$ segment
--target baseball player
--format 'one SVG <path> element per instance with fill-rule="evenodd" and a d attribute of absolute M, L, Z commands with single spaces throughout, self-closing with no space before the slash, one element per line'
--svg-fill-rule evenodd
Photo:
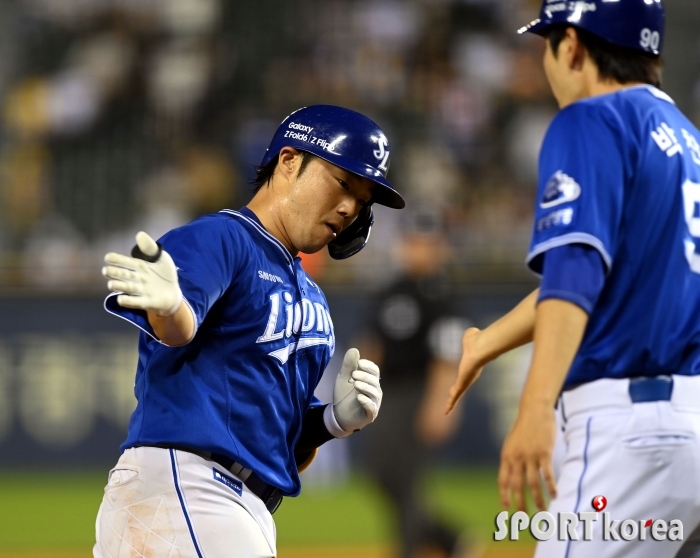
<path fill-rule="evenodd" d="M 593 497 L 604 495 L 610 518 L 619 522 L 605 541 L 603 518 L 593 524 L 592 541 L 583 541 L 583 524 L 578 525 L 578 541 L 563 533 L 537 545 L 537 558 L 700 556 L 689 541 L 700 522 L 700 156 L 700 133 L 659 88 L 665 11 L 660 0 L 545 0 L 539 18 L 521 30 L 545 36 L 544 69 L 560 109 L 550 126 L 541 149 L 538 194 L 531 245 L 526 263 L 542 277 L 540 287 L 503 318 L 481 332 L 472 328 L 465 333 L 459 377 L 450 394 L 448 410 L 479 375 L 484 364 L 505 351 L 534 339 L 534 354 L 514 426 L 503 445 L 498 482 L 503 506 L 524 509 L 526 485 L 540 510 L 545 507 L 541 479 L 552 497 L 549 512 L 593 512 Z M 683 522 L 683 540 L 655 541 L 646 523 L 648 519 Z M 620 522 L 629 519 L 637 524 L 627 526 L 628 541 L 618 533 Z M 556 437 L 563 458 L 552 467 Z"/>
<path fill-rule="evenodd" d="M 259 168 L 256 194 L 247 207 L 208 215 L 167 233 L 157 242 L 141 231 L 131 257 L 114 253 L 106 254 L 103 272 L 113 293 L 105 301 L 106 310 L 141 328 L 135 387 L 137 402 L 117 466 L 111 471 L 96 523 L 95 558 L 116 558 L 125 556 L 203 558 L 276 556 L 275 526 L 271 515 L 284 497 L 300 493 L 299 469 L 310 461 L 320 445 L 334 437 L 346 437 L 375 420 L 382 401 L 378 367 L 350 348 L 336 380 L 333 404 L 324 406 L 312 395 L 335 348 L 334 330 L 324 293 L 304 272 L 297 253 L 313 253 L 327 246 L 334 259 L 350 258 L 366 244 L 373 221 L 372 203 L 401 209 L 405 202 L 386 180 L 390 150 L 386 136 L 374 122 L 354 111 L 332 106 L 313 106 L 296 111 L 281 123 Z"/>

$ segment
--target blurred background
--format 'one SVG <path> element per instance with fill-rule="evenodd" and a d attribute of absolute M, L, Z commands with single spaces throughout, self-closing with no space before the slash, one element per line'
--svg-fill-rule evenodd
<path fill-rule="evenodd" d="M 137 331 L 101 310 L 106 291 L 100 270 L 104 252 L 129 250 L 139 229 L 156 237 L 205 213 L 244 206 L 251 197 L 250 180 L 279 122 L 294 109 L 316 103 L 343 105 L 368 115 L 384 128 L 393 146 L 390 179 L 414 207 L 429 212 L 427 229 L 420 211 L 399 212 L 377 206 L 371 242 L 358 256 L 336 263 L 324 251 L 304 258 L 305 268 L 323 285 L 333 313 L 339 354 L 356 343 L 379 360 L 390 358 L 392 343 L 420 337 L 425 367 L 415 370 L 414 393 L 425 393 L 406 409 L 415 443 L 402 458 L 384 466 L 398 470 L 413 453 L 422 455 L 413 479 L 422 479 L 416 499 L 463 541 L 488 542 L 499 505 L 493 488 L 500 443 L 510 427 L 529 360 L 527 347 L 495 362 L 465 400 L 455 422 L 441 424 L 434 411 L 443 401 L 445 378 L 454 373 L 461 330 L 468 325 L 486 326 L 537 285 L 523 264 L 529 241 L 539 145 L 556 109 L 541 68 L 543 42 L 514 32 L 537 15 L 538 0 L 0 0 L 0 557 L 89 557 L 95 517 L 107 471 L 115 463 L 132 408 Z M 383 481 L 373 460 L 378 435 L 328 443 L 304 477 L 305 491 L 296 501 L 287 499 L 277 515 L 280 556 L 391 556 L 406 545 L 404 505 Z M 665 89 L 688 116 L 700 125 L 700 4 L 695 0 L 666 0 Z M 419 288 L 426 277 L 445 286 L 441 314 L 427 318 L 396 294 L 408 280 Z M 526 544 L 488 548 L 489 556 L 527 556 L 532 547 Z M 338 364 L 333 362 L 318 394 L 328 401 Z M 423 243 L 424 261 L 407 261 L 406 243 Z M 444 556 L 421 547 L 416 555 Z"/>

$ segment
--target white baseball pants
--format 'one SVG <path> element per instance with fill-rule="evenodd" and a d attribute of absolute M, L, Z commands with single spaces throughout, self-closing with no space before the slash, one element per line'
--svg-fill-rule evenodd
<path fill-rule="evenodd" d="M 216 463 L 194 454 L 182 451 L 148 447 L 126 449 L 110 474 L 96 522 L 96 543 L 93 550 L 94 558 L 272 558 L 276 556 L 276 534 L 274 522 L 264 503 L 233 475 Z"/>
<path fill-rule="evenodd" d="M 700 377 L 673 376 L 674 384 L 671 400 L 640 403 L 632 403 L 629 393 L 629 380 L 601 379 L 563 393 L 557 409 L 558 444 L 563 444 L 562 461 L 554 466 L 559 472 L 557 485 L 558 496 L 550 502 L 549 511 L 557 518 L 557 512 L 593 512 L 592 499 L 599 495 L 605 496 L 610 519 L 622 521 L 629 519 L 635 520 L 639 531 L 645 531 L 645 541 L 640 533 L 632 540 L 604 540 L 604 520 L 602 512 L 593 524 L 592 541 L 583 540 L 583 523 L 578 524 L 578 540 L 559 540 L 557 536 L 537 544 L 535 558 L 670 558 L 676 556 L 686 558 L 699 558 L 700 527 Z M 684 541 L 655 541 L 651 535 L 651 527 L 639 529 L 639 520 L 682 520 Z M 632 534 L 631 525 L 625 533 Z"/>

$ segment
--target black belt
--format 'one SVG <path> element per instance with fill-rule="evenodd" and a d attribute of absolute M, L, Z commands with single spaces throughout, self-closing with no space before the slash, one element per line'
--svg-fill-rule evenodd
<path fill-rule="evenodd" d="M 200 450 L 185 446 L 169 444 L 148 444 L 148 446 L 188 452 L 213 461 L 220 465 L 240 479 L 250 491 L 261 499 L 270 513 L 272 514 L 280 507 L 283 497 L 283 495 L 279 489 L 269 484 L 263 480 L 254 472 L 231 459 L 223 455 Z"/>

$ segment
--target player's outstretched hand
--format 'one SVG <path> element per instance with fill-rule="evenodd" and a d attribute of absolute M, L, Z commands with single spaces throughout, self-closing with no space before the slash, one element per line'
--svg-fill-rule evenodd
<path fill-rule="evenodd" d="M 376 364 L 366 359 L 360 359 L 360 352 L 353 348 L 346 352 L 341 369 L 336 378 L 334 389 L 334 403 L 327 407 L 326 413 L 332 413 L 332 416 L 325 416 L 327 428 L 335 422 L 343 432 L 338 432 L 331 426 L 328 430 L 338 437 L 344 437 L 374 421 L 378 414 L 382 399 L 382 390 L 380 386 L 380 371 Z"/>
<path fill-rule="evenodd" d="M 445 414 L 449 414 L 462 396 L 480 376 L 486 363 L 482 360 L 476 348 L 478 337 L 481 332 L 478 328 L 473 327 L 466 330 L 462 339 L 462 347 L 463 351 L 458 370 L 458 375 L 456 380 L 449 392 Z"/>
<path fill-rule="evenodd" d="M 178 282 L 177 269 L 170 255 L 166 252 L 145 232 L 139 232 L 136 236 L 136 245 L 130 257 L 115 253 L 106 254 L 104 260 L 107 265 L 102 268 L 102 274 L 109 280 L 107 286 L 110 290 L 120 292 L 117 299 L 120 306 L 155 312 L 158 316 L 169 316 L 177 312 L 182 302 L 182 295 Z"/>

